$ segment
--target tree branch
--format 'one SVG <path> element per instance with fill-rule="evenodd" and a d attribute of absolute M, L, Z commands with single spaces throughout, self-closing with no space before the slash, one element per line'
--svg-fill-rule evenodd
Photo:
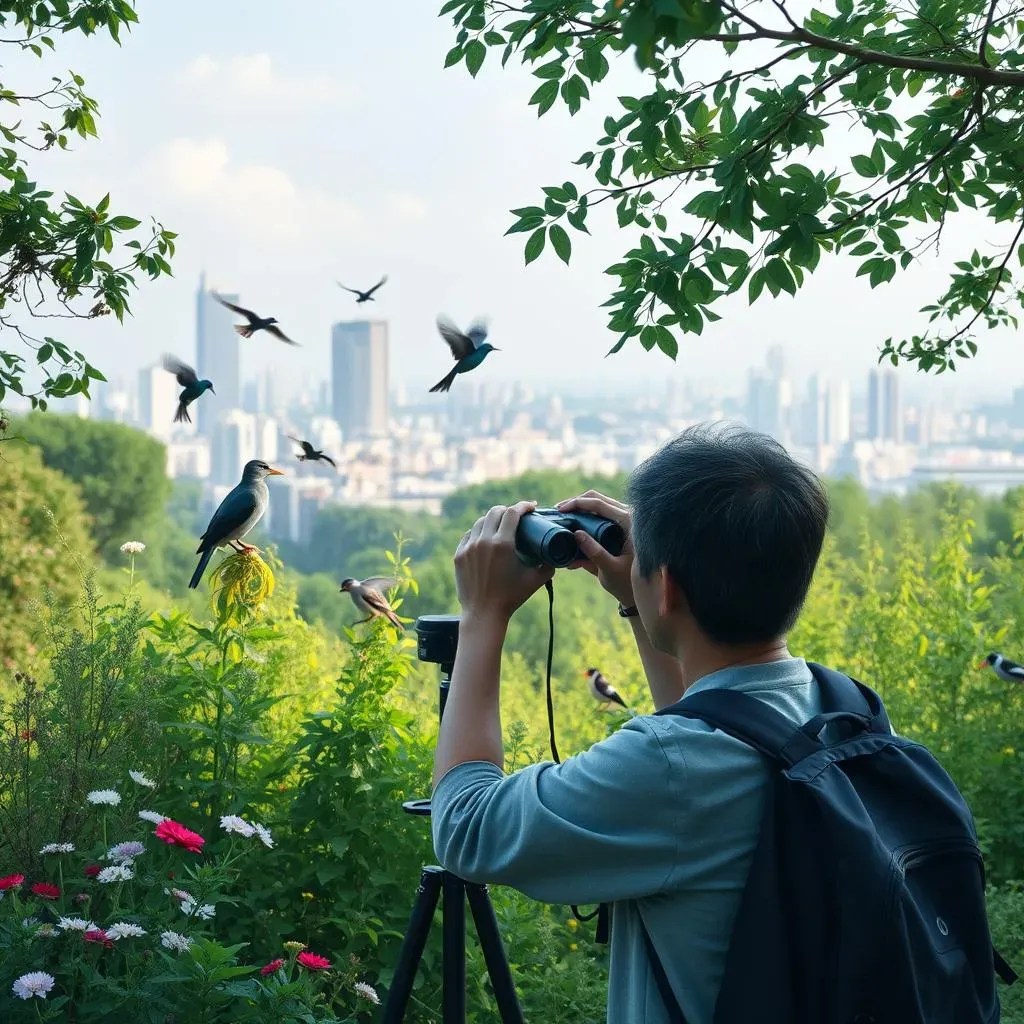
<path fill-rule="evenodd" d="M 981 34 L 978 50 L 978 57 L 981 64 L 985 67 L 989 67 L 988 61 L 985 54 L 988 36 L 991 29 L 997 5 L 1000 0 L 991 0 L 988 11 L 984 27 Z"/>

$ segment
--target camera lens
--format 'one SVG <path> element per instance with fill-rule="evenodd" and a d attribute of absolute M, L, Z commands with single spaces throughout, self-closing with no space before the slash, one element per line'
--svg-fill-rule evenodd
<path fill-rule="evenodd" d="M 618 557 L 622 552 L 625 540 L 625 532 L 619 524 L 609 521 L 601 521 L 593 531 L 593 538 L 612 555 Z"/>
<path fill-rule="evenodd" d="M 425 615 L 418 618 L 415 625 L 418 643 L 417 655 L 419 660 L 433 664 L 448 665 L 454 662 L 458 644 L 460 616 L 454 615 Z"/>

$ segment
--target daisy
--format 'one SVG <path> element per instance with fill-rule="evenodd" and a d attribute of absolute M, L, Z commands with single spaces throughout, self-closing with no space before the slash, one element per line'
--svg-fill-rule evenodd
<path fill-rule="evenodd" d="M 0 878 L 0 893 L 4 892 L 10 889 L 19 888 L 26 878 L 21 874 L 14 874 Z"/>
<path fill-rule="evenodd" d="M 49 883 L 40 882 L 36 883 L 31 886 L 31 892 L 39 898 L 49 900 L 57 900 L 60 896 L 60 891 L 58 887 Z"/>
<path fill-rule="evenodd" d="M 270 830 L 263 825 L 258 823 L 253 823 L 253 827 L 258 837 L 267 848 L 274 848 L 274 842 Z"/>
<path fill-rule="evenodd" d="M 247 838 L 251 837 L 256 831 L 253 825 L 247 822 L 241 817 L 234 815 L 228 815 L 220 817 L 220 824 L 221 828 L 230 833 L 235 833 Z"/>
<path fill-rule="evenodd" d="M 89 792 L 86 797 L 87 802 L 96 805 L 103 805 L 116 806 L 120 804 L 121 800 L 121 796 L 114 790 L 106 789 L 108 790 L 98 790 Z"/>
<path fill-rule="evenodd" d="M 139 785 L 151 789 L 156 787 L 156 783 L 139 771 L 131 770 L 129 772 L 130 779 Z"/>
<path fill-rule="evenodd" d="M 164 821 L 167 820 L 166 817 L 156 812 L 149 810 L 140 810 L 138 814 L 139 819 L 153 823 L 158 825 Z"/>
<path fill-rule="evenodd" d="M 107 858 L 116 863 L 122 863 L 131 860 L 145 852 L 145 847 L 141 842 L 135 841 L 127 841 L 115 845 L 108 851 Z"/>
<path fill-rule="evenodd" d="M 62 917 L 61 916 L 57 924 L 58 929 L 65 931 L 78 931 L 83 932 L 95 929 L 96 925 L 89 921 L 79 918 Z"/>
<path fill-rule="evenodd" d="M 264 977 L 274 973 L 284 965 L 285 961 L 284 959 L 279 958 L 270 962 L 260 969 L 260 974 Z"/>
<path fill-rule="evenodd" d="M 52 854 L 59 854 L 72 853 L 76 850 L 74 844 L 70 843 L 50 843 L 43 846 L 39 852 L 41 856 Z"/>
<path fill-rule="evenodd" d="M 147 932 L 137 924 L 124 922 L 118 922 L 107 929 L 106 934 L 112 941 L 117 941 L 123 938 L 133 938 L 146 936 Z"/>
<path fill-rule="evenodd" d="M 169 930 L 161 933 L 161 943 L 165 948 L 180 952 L 188 951 L 193 939 Z"/>
<path fill-rule="evenodd" d="M 134 871 L 130 863 L 123 863 L 110 866 L 102 869 L 97 876 L 100 883 L 105 884 L 127 881 L 134 877 Z"/>
<path fill-rule="evenodd" d="M 135 555 L 143 553 L 147 547 L 143 542 L 137 541 L 128 541 L 121 545 L 120 548 L 121 553 Z"/>
<path fill-rule="evenodd" d="M 380 1005 L 380 1000 L 378 995 L 373 987 L 363 982 L 357 982 L 354 986 L 354 990 L 357 995 L 375 1005 Z"/>
<path fill-rule="evenodd" d="M 331 965 L 328 959 L 313 953 L 304 951 L 299 953 L 296 959 L 298 964 L 310 970 L 319 971 L 328 969 Z"/>
<path fill-rule="evenodd" d="M 154 834 L 167 844 L 180 846 L 190 852 L 200 853 L 205 842 L 204 838 L 188 829 L 182 825 L 169 819 L 166 819 L 157 825 Z"/>
<path fill-rule="evenodd" d="M 99 928 L 95 928 L 86 931 L 83 936 L 85 942 L 102 944 L 109 948 L 112 946 L 112 942 L 105 931 Z"/>
<path fill-rule="evenodd" d="M 54 988 L 55 980 L 50 974 L 43 972 L 29 972 L 18 978 L 12 985 L 12 991 L 14 995 L 23 1000 L 27 1000 L 35 996 L 45 1000 L 47 994 Z"/>

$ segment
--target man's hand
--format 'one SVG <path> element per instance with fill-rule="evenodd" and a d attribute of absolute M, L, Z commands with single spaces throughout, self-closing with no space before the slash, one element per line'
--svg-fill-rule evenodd
<path fill-rule="evenodd" d="M 631 516 L 629 506 L 593 490 L 589 490 L 582 495 L 559 503 L 557 507 L 564 512 L 578 511 L 598 515 L 618 523 L 625 533 L 625 542 L 620 556 L 613 556 L 585 532 L 578 531 L 574 534 L 581 549 L 587 556 L 590 562 L 575 562 L 568 568 L 583 568 L 597 577 L 602 587 L 614 597 L 624 608 L 634 605 L 631 576 L 633 557 L 633 546 L 630 532 Z"/>
<path fill-rule="evenodd" d="M 554 575 L 552 567 L 531 568 L 523 564 L 515 554 L 515 538 L 518 524 L 522 515 L 536 508 L 535 501 L 522 501 L 511 507 L 493 506 L 462 538 L 455 554 L 455 580 L 457 594 L 465 616 L 489 617 L 506 623 L 516 609 Z"/>

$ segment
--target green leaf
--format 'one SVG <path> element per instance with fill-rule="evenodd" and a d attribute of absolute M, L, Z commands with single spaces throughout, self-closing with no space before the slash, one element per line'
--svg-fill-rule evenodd
<path fill-rule="evenodd" d="M 37 362 L 41 364 L 47 361 L 51 357 L 53 350 L 52 346 L 48 343 L 44 343 L 37 351 Z"/>
<path fill-rule="evenodd" d="M 554 103 L 558 95 L 558 81 L 545 81 L 534 93 L 529 102 L 530 105 L 536 105 L 538 108 L 538 116 L 542 116 Z"/>
<path fill-rule="evenodd" d="M 870 157 L 865 155 L 856 155 L 851 158 L 851 162 L 854 169 L 860 175 L 867 178 L 877 178 L 879 173 Z"/>
<path fill-rule="evenodd" d="M 553 248 L 560 259 L 568 265 L 570 261 L 571 247 L 571 241 L 565 230 L 558 224 L 551 224 L 548 230 L 549 239 Z"/>
<path fill-rule="evenodd" d="M 544 249 L 546 234 L 545 228 L 541 227 L 532 234 L 525 245 L 525 262 L 527 266 L 536 259 Z"/>
<path fill-rule="evenodd" d="M 477 38 L 467 44 L 465 51 L 465 59 L 466 65 L 472 77 L 475 77 L 483 65 L 487 49 L 484 43 Z"/>
<path fill-rule="evenodd" d="M 129 216 L 120 215 L 111 219 L 107 224 L 111 229 L 121 231 L 134 229 L 140 225 L 141 221 Z"/>

